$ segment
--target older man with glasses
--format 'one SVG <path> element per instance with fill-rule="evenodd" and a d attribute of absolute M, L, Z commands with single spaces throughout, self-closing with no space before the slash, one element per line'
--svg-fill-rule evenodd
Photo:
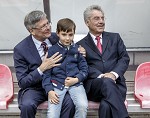
<path fill-rule="evenodd" d="M 126 46 L 125 46 L 123 41 L 118 33 L 108 32 L 104 31 L 105 27 L 105 19 L 104 12 L 99 5 L 92 5 L 88 7 L 87 7 L 84 12 L 83 14 L 85 23 L 89 30 L 88 34 L 83 39 L 76 43 L 82 46 L 86 49 L 86 60 L 88 64 L 89 68 L 89 71 L 88 78 L 84 83 L 84 84 L 87 94 L 88 99 L 92 101 L 99 102 L 100 102 L 99 111 L 98 109 L 99 114 L 99 118 L 129 118 L 127 110 L 125 106 L 124 102 L 126 98 L 126 91 L 127 91 L 124 74 L 126 71 L 128 67 L 130 59 L 126 50 Z"/>
<path fill-rule="evenodd" d="M 47 52 L 45 56 L 43 45 L 43 41 L 47 47 L 50 47 L 58 42 L 58 38 L 57 38 L 56 34 L 51 34 L 51 24 L 46 17 L 46 15 L 44 12 L 36 10 L 37 11 L 33 11 L 26 15 L 26 16 L 24 20 L 24 24 L 29 33 L 31 34 L 24 39 L 18 44 L 14 47 L 14 64 L 16 72 L 16 75 L 20 89 L 18 95 L 18 99 L 19 107 L 21 111 L 21 115 L 20 113 L 21 118 L 35 118 L 36 113 L 38 105 L 47 100 L 47 96 L 46 93 L 42 87 L 42 76 L 44 71 L 53 67 L 60 65 L 61 64 L 57 63 L 62 57 L 59 53 L 60 52 L 56 53 L 52 56 L 53 57 L 47 58 Z M 64 98 L 61 114 L 61 118 L 72 118 L 74 114 L 74 106 L 69 94 L 66 94 L 65 99 Z M 80 52 L 84 54 L 85 52 L 83 48 L 79 48 Z"/>

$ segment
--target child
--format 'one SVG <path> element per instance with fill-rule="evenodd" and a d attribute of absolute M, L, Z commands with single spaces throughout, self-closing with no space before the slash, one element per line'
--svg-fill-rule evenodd
<path fill-rule="evenodd" d="M 59 20 L 57 24 L 57 30 L 56 32 L 59 38 L 59 42 L 53 46 L 48 50 L 48 57 L 50 57 L 57 52 L 58 52 L 62 54 L 62 58 L 59 63 L 62 65 L 54 67 L 51 69 L 44 72 L 43 79 L 43 84 L 42 82 L 43 87 L 48 95 L 48 110 L 47 114 L 48 118 L 60 118 L 60 112 L 62 104 L 62 102 L 67 91 L 70 95 L 75 105 L 75 118 L 86 118 L 88 105 L 88 101 L 86 95 L 84 87 L 82 82 L 87 78 L 88 72 L 88 67 L 85 59 L 78 51 L 78 45 L 73 43 L 73 40 L 75 32 L 76 25 L 75 24 L 71 19 L 65 18 L 60 20 Z"/>

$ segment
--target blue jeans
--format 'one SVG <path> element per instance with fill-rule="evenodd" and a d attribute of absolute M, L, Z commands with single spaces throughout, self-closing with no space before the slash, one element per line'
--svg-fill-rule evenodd
<path fill-rule="evenodd" d="M 54 91 L 58 94 L 59 98 L 59 104 L 51 104 L 49 100 L 48 101 L 48 105 L 47 118 L 58 118 L 60 117 L 60 113 L 62 105 L 63 100 L 65 95 L 67 91 L 69 92 L 70 96 L 73 101 L 75 105 L 75 118 L 86 118 L 87 114 L 88 105 L 88 101 L 86 95 L 85 90 L 83 86 L 84 85 L 80 85 L 78 86 L 72 86 L 66 89 L 66 88 L 62 90 L 62 91 L 56 88 L 54 88 Z"/>

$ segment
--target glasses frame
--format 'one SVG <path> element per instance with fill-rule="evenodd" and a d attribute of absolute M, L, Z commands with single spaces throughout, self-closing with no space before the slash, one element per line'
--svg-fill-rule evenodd
<path fill-rule="evenodd" d="M 50 22 L 48 22 L 41 27 L 35 27 L 31 29 L 37 29 L 42 31 L 47 30 L 45 29 L 53 24 Z"/>

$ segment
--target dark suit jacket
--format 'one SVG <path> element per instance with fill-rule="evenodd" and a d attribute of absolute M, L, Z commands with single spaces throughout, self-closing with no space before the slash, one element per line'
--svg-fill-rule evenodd
<path fill-rule="evenodd" d="M 116 83 L 118 86 L 124 98 L 125 98 L 126 94 L 126 89 L 125 80 L 124 76 L 123 76 L 126 71 L 128 67 L 129 61 L 129 57 L 124 44 L 123 41 L 118 33 L 103 32 L 102 35 L 102 47 L 103 51 L 101 55 L 93 40 L 90 34 L 89 34 L 77 43 L 78 44 L 82 46 L 86 49 L 86 59 L 89 66 L 89 73 L 88 78 L 85 82 L 85 88 L 87 93 L 89 92 L 92 80 L 93 79 L 97 78 L 100 74 L 112 71 L 116 72 L 119 76 L 119 77 L 116 81 Z"/>
<path fill-rule="evenodd" d="M 34 43 L 30 34 L 28 37 L 27 37 L 14 47 L 14 65 L 16 70 L 16 74 L 18 82 L 19 87 L 21 88 L 20 93 L 21 95 L 22 91 L 23 91 L 27 89 L 32 89 L 36 88 L 42 89 L 42 78 L 37 69 L 40 65 L 42 62 L 42 61 Z M 54 43 L 55 45 L 58 40 L 57 35 L 52 33 L 51 38 L 50 36 L 49 40 L 53 46 Z"/>

